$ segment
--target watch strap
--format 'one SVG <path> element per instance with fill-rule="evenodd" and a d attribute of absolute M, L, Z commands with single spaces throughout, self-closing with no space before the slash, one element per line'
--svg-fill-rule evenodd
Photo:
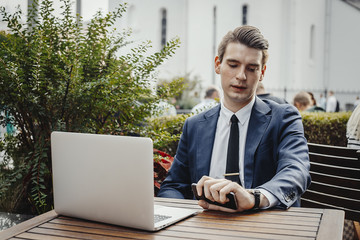
<path fill-rule="evenodd" d="M 260 193 L 261 195 L 260 191 L 255 189 L 256 190 L 251 191 L 250 193 L 254 195 L 255 201 L 254 207 L 250 210 L 259 210 L 260 200 Z"/>

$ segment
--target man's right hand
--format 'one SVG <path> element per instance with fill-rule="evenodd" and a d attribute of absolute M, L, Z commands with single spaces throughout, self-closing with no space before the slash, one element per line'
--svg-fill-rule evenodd
<path fill-rule="evenodd" d="M 253 195 L 248 191 L 237 183 L 226 179 L 215 179 L 208 176 L 203 176 L 198 182 L 196 187 L 199 195 L 200 196 L 204 194 L 207 199 L 218 202 L 223 204 L 228 201 L 226 195 L 232 192 L 234 193 L 237 201 L 238 206 L 237 210 L 234 210 L 227 208 L 211 204 L 203 200 L 199 200 L 199 205 L 205 209 L 222 211 L 227 212 L 240 212 L 251 209 L 255 204 L 255 200 Z"/>

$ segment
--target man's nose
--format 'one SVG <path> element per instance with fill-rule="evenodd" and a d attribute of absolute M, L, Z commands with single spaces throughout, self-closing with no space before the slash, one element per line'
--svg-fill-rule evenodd
<path fill-rule="evenodd" d="M 241 67 L 237 73 L 236 76 L 237 79 L 242 80 L 246 80 L 246 75 L 245 68 Z"/>

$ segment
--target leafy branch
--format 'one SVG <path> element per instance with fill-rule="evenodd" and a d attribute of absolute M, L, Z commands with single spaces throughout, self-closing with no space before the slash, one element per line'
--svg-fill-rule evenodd
<path fill-rule="evenodd" d="M 7 24 L 9 33 L 0 33 L 0 88 L 3 92 L 0 96 L 0 110 L 8 112 L 9 118 L 0 117 L 0 124 L 4 126 L 10 122 L 16 129 L 14 135 L 1 139 L 0 146 L 5 152 L 5 162 L 0 167 L 0 206 L 12 206 L 5 210 L 38 213 L 51 209 L 52 205 L 51 158 L 50 133 L 55 130 L 66 131 L 111 134 L 141 134 L 143 130 L 144 120 L 149 118 L 156 104 L 161 99 L 177 95 L 182 89 L 181 80 L 176 80 L 169 84 L 166 91 L 160 95 L 151 87 L 156 80 L 157 67 L 174 54 L 181 41 L 177 38 L 170 40 L 162 50 L 153 54 L 147 54 L 152 45 L 147 40 L 139 44 L 124 55 L 119 55 L 118 50 L 132 42 L 126 39 L 132 34 L 130 30 L 116 32 L 114 24 L 126 11 L 126 4 L 120 5 L 116 10 L 104 15 L 97 13 L 86 27 L 81 17 L 73 15 L 71 0 L 61 0 L 62 6 L 60 16 L 54 14 L 53 0 L 34 0 L 25 22 L 21 20 L 22 13 L 20 9 L 13 14 L 8 13 L 4 7 L 0 7 L 0 15 Z M 6 204 L 2 201 L 12 202 L 16 204 Z"/>

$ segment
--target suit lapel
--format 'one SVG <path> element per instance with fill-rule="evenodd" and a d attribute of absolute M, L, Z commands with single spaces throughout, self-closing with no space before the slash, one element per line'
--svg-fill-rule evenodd
<path fill-rule="evenodd" d="M 272 110 L 262 101 L 256 97 L 256 99 L 250 116 L 247 134 L 244 159 L 244 176 L 245 188 L 250 188 L 252 187 L 254 168 L 254 156 L 256 151 L 268 125 L 271 119 L 271 114 L 267 114 Z"/>
<path fill-rule="evenodd" d="M 197 177 L 198 181 L 203 175 L 209 175 L 210 169 L 210 165 L 213 147 L 216 130 L 217 126 L 217 122 L 219 115 L 220 108 L 220 104 L 209 111 L 205 113 L 203 118 L 199 120 L 197 134 L 194 136 L 198 139 L 196 140 L 197 146 L 197 155 L 196 159 L 197 163 L 196 162 L 197 170 Z"/>

